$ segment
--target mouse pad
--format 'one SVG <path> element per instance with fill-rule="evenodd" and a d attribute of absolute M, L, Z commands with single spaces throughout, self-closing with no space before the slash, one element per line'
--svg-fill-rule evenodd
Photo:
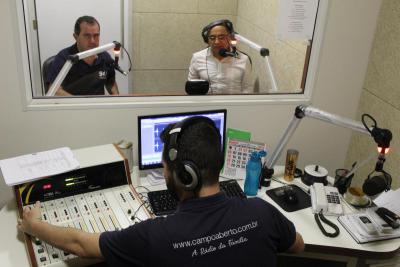
<path fill-rule="evenodd" d="M 285 185 L 292 187 L 293 190 L 297 198 L 297 203 L 291 204 L 285 202 L 285 197 L 283 189 L 285 187 L 281 187 L 273 189 L 266 191 L 266 194 L 274 201 L 284 210 L 287 212 L 291 212 L 299 210 L 310 207 L 311 203 L 310 196 L 302 190 L 302 189 L 295 185 Z"/>

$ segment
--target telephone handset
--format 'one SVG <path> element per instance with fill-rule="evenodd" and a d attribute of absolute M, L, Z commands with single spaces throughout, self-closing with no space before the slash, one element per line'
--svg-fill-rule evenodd
<path fill-rule="evenodd" d="M 338 190 L 337 187 L 325 186 L 321 183 L 315 183 L 310 186 L 310 190 L 312 206 L 312 210 L 314 214 L 322 212 L 325 215 L 339 215 L 343 214 L 343 210 Z"/>

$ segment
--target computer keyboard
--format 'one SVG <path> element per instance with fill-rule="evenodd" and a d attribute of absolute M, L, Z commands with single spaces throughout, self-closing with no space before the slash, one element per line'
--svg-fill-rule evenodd
<path fill-rule="evenodd" d="M 228 180 L 224 181 L 220 181 L 219 183 L 220 185 L 220 189 L 225 192 L 228 197 L 235 197 L 246 198 L 246 196 L 242 189 L 236 180 Z"/>
<path fill-rule="evenodd" d="M 176 209 L 178 202 L 171 194 L 168 190 L 160 190 L 158 191 L 152 191 L 148 192 L 148 198 L 153 212 L 156 216 L 160 216 L 167 215 L 173 213 Z M 221 190 L 225 192 L 228 197 L 234 197 L 247 198 L 240 186 L 236 180 L 227 180 L 225 181 L 220 181 L 220 186 Z"/>

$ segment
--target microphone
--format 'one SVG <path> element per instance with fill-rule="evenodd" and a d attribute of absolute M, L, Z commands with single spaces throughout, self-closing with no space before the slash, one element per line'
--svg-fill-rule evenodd
<path fill-rule="evenodd" d="M 221 48 L 218 53 L 219 53 L 220 56 L 224 57 L 228 57 L 228 56 L 232 57 L 236 57 L 237 56 L 237 52 L 231 52 L 224 48 Z"/>
<path fill-rule="evenodd" d="M 121 68 L 118 63 L 119 62 L 119 58 L 121 50 L 121 44 L 117 42 L 115 42 L 114 55 L 114 68 L 122 74 L 126 76 L 128 73 L 121 69 Z"/>
<path fill-rule="evenodd" d="M 115 46 L 113 51 L 114 53 L 114 62 L 115 66 L 118 66 L 119 58 L 121 50 L 121 44 L 115 41 L 114 42 Z"/>

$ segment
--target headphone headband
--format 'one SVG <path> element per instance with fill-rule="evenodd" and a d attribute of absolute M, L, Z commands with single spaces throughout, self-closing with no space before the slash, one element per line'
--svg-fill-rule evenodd
<path fill-rule="evenodd" d="M 173 177 L 177 184 L 185 190 L 189 191 L 193 191 L 201 185 L 201 178 L 199 170 L 195 163 L 189 159 L 178 160 L 178 153 L 179 139 L 183 132 L 190 126 L 196 124 L 200 122 L 204 122 L 210 125 L 217 131 L 218 131 L 214 123 L 210 118 L 202 116 L 193 116 L 176 123 L 173 127 L 169 132 L 170 138 L 168 150 L 168 157 L 172 164 L 172 173 Z"/>
<path fill-rule="evenodd" d="M 225 26 L 229 33 L 229 34 L 233 34 L 234 32 L 233 23 L 229 20 L 225 19 L 221 19 L 213 22 L 204 27 L 201 34 L 204 42 L 207 43 L 208 43 L 208 36 L 211 29 L 215 27 L 221 25 L 221 26 Z"/>
<path fill-rule="evenodd" d="M 176 160 L 178 152 L 178 144 L 179 138 L 184 130 L 190 126 L 200 122 L 202 121 L 207 123 L 211 125 L 212 127 L 218 131 L 213 121 L 207 117 L 201 116 L 193 116 L 177 122 L 169 132 L 170 138 L 168 153 L 169 158 L 172 162 Z"/>

